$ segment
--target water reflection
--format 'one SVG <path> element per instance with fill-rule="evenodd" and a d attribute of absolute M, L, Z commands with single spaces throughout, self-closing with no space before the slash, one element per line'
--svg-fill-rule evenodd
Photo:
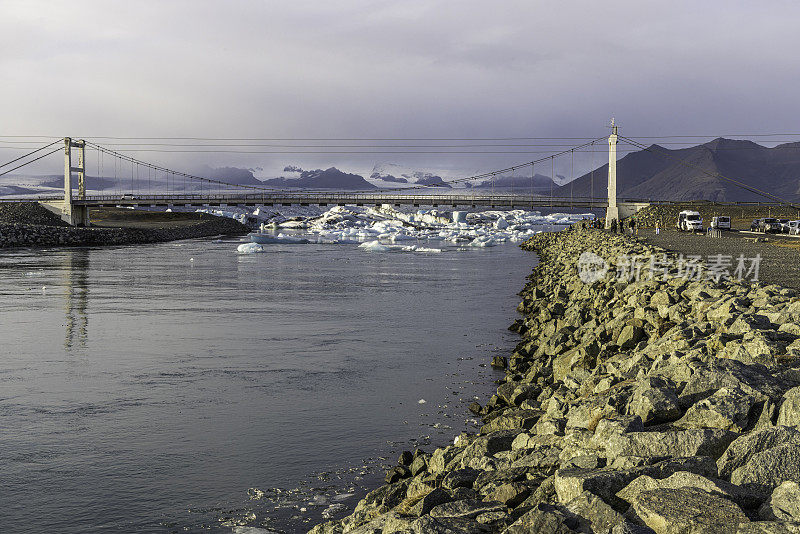
<path fill-rule="evenodd" d="M 65 336 L 64 347 L 68 350 L 75 348 L 86 349 L 88 333 L 88 318 L 87 314 L 88 292 L 88 280 L 89 258 L 90 251 L 86 249 L 71 249 L 65 251 L 62 260 L 62 276 L 64 280 Z"/>

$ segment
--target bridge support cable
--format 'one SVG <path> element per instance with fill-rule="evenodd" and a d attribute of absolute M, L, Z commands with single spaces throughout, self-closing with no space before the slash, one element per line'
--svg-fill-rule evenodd
<path fill-rule="evenodd" d="M 155 171 L 166 173 L 172 173 L 173 175 L 182 176 L 184 180 L 184 191 L 186 188 L 186 179 L 192 180 L 200 183 L 215 184 L 219 186 L 224 186 L 262 191 L 280 191 L 279 189 L 245 184 L 238 184 L 226 182 L 185 173 L 143 161 L 121 153 L 87 141 L 87 145 L 103 152 L 107 155 L 118 159 L 122 161 L 131 163 L 131 192 L 136 192 L 139 184 L 134 182 L 134 173 L 138 181 L 138 170 L 140 166 Z"/>
<path fill-rule="evenodd" d="M 24 159 L 50 147 L 60 143 L 63 139 L 60 139 L 49 144 L 32 151 L 25 154 L 0 165 L 0 168 L 10 165 L 16 162 Z M 20 166 L 28 165 L 28 163 L 25 164 Z"/>
<path fill-rule="evenodd" d="M 648 146 L 629 138 L 620 136 L 620 138 L 638 148 L 665 158 L 673 160 L 686 167 L 699 171 L 709 177 L 721 179 L 729 182 L 751 192 L 782 204 L 787 205 L 795 209 L 800 209 L 800 206 L 775 195 L 761 190 L 735 179 L 726 176 L 716 172 L 709 171 L 670 154 L 653 150 Z"/>
<path fill-rule="evenodd" d="M 58 152 L 63 148 L 59 147 L 43 155 L 7 170 L 0 173 L 0 176 L 3 176 L 12 172 L 18 169 L 26 166 Z"/>

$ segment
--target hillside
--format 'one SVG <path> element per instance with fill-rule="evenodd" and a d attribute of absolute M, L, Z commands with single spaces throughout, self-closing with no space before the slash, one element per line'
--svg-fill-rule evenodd
<path fill-rule="evenodd" d="M 507 189 L 530 190 L 532 180 L 530 176 L 500 176 L 493 179 L 495 180 L 487 179 L 477 184 L 473 184 L 471 188 L 491 188 L 492 186 L 496 189 Z M 546 191 L 550 191 L 551 187 L 555 188 L 557 187 L 551 178 L 537 173 L 533 178 L 533 189 L 538 192 Z"/>
<path fill-rule="evenodd" d="M 718 138 L 710 142 L 693 147 L 672 150 L 653 144 L 646 150 L 630 153 L 617 161 L 617 191 L 620 198 L 683 200 L 707 200 L 719 202 L 744 201 L 767 201 L 764 197 L 714 175 L 718 173 L 789 201 L 800 201 L 800 143 L 791 143 L 768 148 L 749 141 Z M 608 164 L 576 179 L 573 183 L 562 186 L 553 193 L 558 196 L 565 196 L 605 198 L 607 194 L 607 182 Z"/>
<path fill-rule="evenodd" d="M 324 170 L 319 169 L 315 170 L 302 171 L 299 178 L 278 178 L 263 180 L 260 183 L 267 186 L 282 188 L 327 189 L 362 190 L 371 189 L 375 189 L 376 186 L 366 181 L 362 176 L 343 172 L 334 167 Z"/>

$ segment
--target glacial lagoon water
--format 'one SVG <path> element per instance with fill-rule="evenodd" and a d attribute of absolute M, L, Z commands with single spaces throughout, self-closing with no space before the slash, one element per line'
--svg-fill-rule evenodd
<path fill-rule="evenodd" d="M 353 244 L 275 244 L 262 254 L 236 254 L 238 240 L 197 240 L 139 247 L 3 252 L 0 256 L 0 531 L 13 533 L 178 532 L 303 532 L 323 514 L 339 517 L 378 481 L 382 466 L 395 462 L 399 451 L 419 447 L 430 450 L 472 425 L 465 406 L 475 398 L 486 401 L 497 375 L 486 365 L 495 353 L 507 354 L 517 340 L 506 328 L 516 318 L 517 295 L 536 258 L 510 243 L 480 250 L 441 243 L 442 253 L 370 253 Z"/>

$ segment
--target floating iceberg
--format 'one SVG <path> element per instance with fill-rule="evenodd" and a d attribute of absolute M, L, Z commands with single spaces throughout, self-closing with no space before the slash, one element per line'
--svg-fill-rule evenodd
<path fill-rule="evenodd" d="M 237 248 L 237 252 L 241 254 L 245 254 L 260 253 L 264 252 L 265 250 L 261 245 L 256 243 L 251 242 L 247 243 L 240 244 Z"/>

